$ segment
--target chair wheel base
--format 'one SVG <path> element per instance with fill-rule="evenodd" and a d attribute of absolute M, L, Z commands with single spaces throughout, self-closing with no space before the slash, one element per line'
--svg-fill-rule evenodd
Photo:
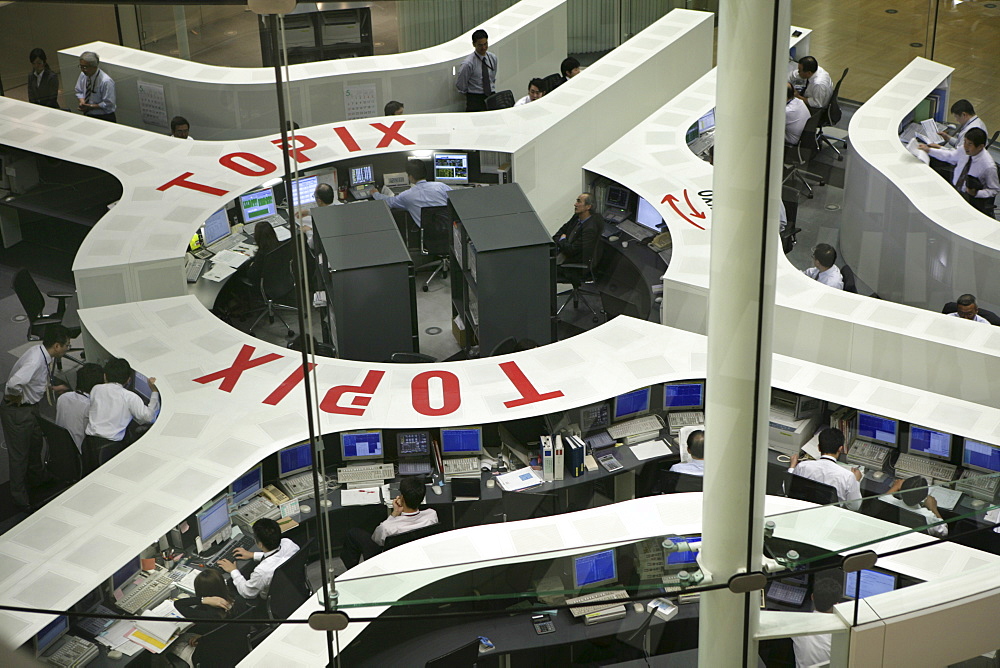
<path fill-rule="evenodd" d="M 287 331 L 287 338 L 293 338 L 295 337 L 295 333 L 293 330 L 289 329 Z"/>
<path fill-rule="evenodd" d="M 421 289 L 422 289 L 423 292 L 427 292 L 429 291 L 429 287 L 427 285 L 423 285 Z"/>
<path fill-rule="evenodd" d="M 826 185 L 825 181 L 821 181 L 817 184 L 820 186 L 824 186 Z"/>
<path fill-rule="evenodd" d="M 838 155 L 837 160 L 838 161 L 843 161 L 843 159 L 844 159 L 842 155 Z"/>
<path fill-rule="evenodd" d="M 807 199 L 813 199 L 814 195 L 811 193 L 809 193 L 806 195 Z"/>

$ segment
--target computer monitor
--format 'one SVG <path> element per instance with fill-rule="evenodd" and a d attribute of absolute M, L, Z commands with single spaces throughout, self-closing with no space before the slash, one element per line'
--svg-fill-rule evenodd
<path fill-rule="evenodd" d="M 585 433 L 602 429 L 606 429 L 610 424 L 610 410 L 609 405 L 605 402 L 581 408 L 579 417 L 581 430 Z"/>
<path fill-rule="evenodd" d="M 362 430 L 364 431 L 342 432 L 341 439 L 342 457 L 343 461 L 383 459 L 382 431 L 378 430 Z"/>
<path fill-rule="evenodd" d="M 908 452 L 914 454 L 950 461 L 952 452 L 952 436 L 948 433 L 911 425 L 910 430 Z"/>
<path fill-rule="evenodd" d="M 435 153 L 433 157 L 434 179 L 437 181 L 448 184 L 465 184 L 469 183 L 468 155 L 464 153 Z"/>
<path fill-rule="evenodd" d="M 899 426 L 898 420 L 858 411 L 858 431 L 857 436 L 862 439 L 893 447 L 897 447 Z"/>
<path fill-rule="evenodd" d="M 131 386 L 132 390 L 143 399 L 144 403 L 148 404 L 151 398 L 152 391 L 149 385 L 147 377 L 139 372 L 134 371 Z"/>
<path fill-rule="evenodd" d="M 698 131 L 699 134 L 703 134 L 708 131 L 714 129 L 716 123 L 715 120 L 715 110 L 714 108 L 699 119 L 697 123 Z"/>
<path fill-rule="evenodd" d="M 309 470 L 313 466 L 312 453 L 309 441 L 302 443 L 287 447 L 279 451 L 278 455 L 279 471 L 279 477 L 285 477 Z"/>
<path fill-rule="evenodd" d="M 699 136 L 698 128 L 698 124 L 696 123 L 691 125 L 686 134 L 685 139 L 685 143 L 689 145 L 696 140 Z"/>
<path fill-rule="evenodd" d="M 65 615 L 60 615 L 44 627 L 34 638 L 35 657 L 39 658 L 61 638 L 69 629 L 69 617 Z"/>
<path fill-rule="evenodd" d="M 638 207 L 636 213 L 636 222 L 650 229 L 658 229 L 662 227 L 664 222 L 657 210 L 644 198 L 640 197 L 638 200 Z"/>
<path fill-rule="evenodd" d="M 141 570 L 141 562 L 138 556 L 129 561 L 121 568 L 112 575 L 110 582 L 110 588 L 112 593 L 123 589 L 134 580 Z"/>
<path fill-rule="evenodd" d="M 231 505 L 236 506 L 248 499 L 262 489 L 262 466 L 258 465 L 242 476 L 233 482 L 230 486 Z"/>
<path fill-rule="evenodd" d="M 198 536 L 201 541 L 202 545 L 209 545 L 226 530 L 230 527 L 230 518 L 228 500 L 228 496 L 223 496 L 211 504 L 207 509 L 195 514 L 198 532 Z"/>
<path fill-rule="evenodd" d="M 698 550 L 687 550 L 685 551 L 676 551 L 667 553 L 664 563 L 666 567 L 676 568 L 684 565 L 697 563 Z M 687 538 L 670 538 L 675 543 L 697 543 L 701 541 L 701 537 L 691 537 Z"/>
<path fill-rule="evenodd" d="M 292 181 L 292 192 L 293 206 L 297 207 L 301 206 L 306 207 L 311 207 L 315 205 L 315 191 L 319 184 L 319 179 L 318 175 L 301 177 Z"/>
<path fill-rule="evenodd" d="M 574 583 L 574 589 L 611 584 L 617 582 L 617 574 L 615 552 L 614 548 L 580 556 L 574 557 L 572 562 Z"/>
<path fill-rule="evenodd" d="M 614 400 L 613 420 L 617 421 L 648 413 L 650 408 L 650 388 L 646 387 L 617 396 Z"/>
<path fill-rule="evenodd" d="M 428 431 L 407 431 L 407 432 L 397 432 L 397 453 L 399 457 L 424 457 L 428 455 L 430 450 L 430 436 Z"/>
<path fill-rule="evenodd" d="M 349 168 L 349 179 L 351 187 L 358 187 L 366 185 L 373 185 L 375 181 L 373 166 L 369 164 Z"/>
<path fill-rule="evenodd" d="M 851 599 L 860 598 L 865 598 L 895 590 L 897 586 L 897 576 L 892 574 L 868 569 L 860 571 L 860 587 L 857 586 L 857 576 L 853 573 L 847 573 L 845 577 L 845 587 L 844 596 Z"/>
<path fill-rule="evenodd" d="M 963 444 L 963 453 L 962 462 L 963 466 L 983 472 L 988 473 L 995 473 L 1000 472 L 1000 446 L 990 445 L 966 438 Z"/>
<path fill-rule="evenodd" d="M 241 215 L 245 225 L 251 225 L 260 220 L 275 216 L 277 212 L 275 198 L 273 191 L 270 187 L 244 194 L 240 196 L 239 201 Z"/>
<path fill-rule="evenodd" d="M 203 231 L 203 240 L 205 246 L 210 246 L 230 235 L 231 231 L 228 218 L 225 209 L 220 209 L 214 213 L 205 221 Z"/>
<path fill-rule="evenodd" d="M 609 186 L 607 192 L 605 205 L 608 207 L 623 209 L 627 209 L 629 204 L 629 190 L 623 187 L 615 186 Z"/>
<path fill-rule="evenodd" d="M 466 456 L 482 454 L 482 429 L 478 426 L 465 427 L 441 428 L 441 447 L 443 456 L 453 455 Z"/>
<path fill-rule="evenodd" d="M 704 406 L 704 383 L 698 382 L 691 383 L 664 383 L 664 409 L 669 411 L 674 410 L 701 410 Z"/>

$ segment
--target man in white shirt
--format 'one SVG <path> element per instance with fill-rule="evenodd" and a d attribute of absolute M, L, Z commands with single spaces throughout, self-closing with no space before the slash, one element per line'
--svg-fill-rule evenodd
<path fill-rule="evenodd" d="M 1000 189 L 995 161 L 985 147 L 987 140 L 986 132 L 980 128 L 971 128 L 965 133 L 962 149 L 956 150 L 932 148 L 928 145 L 920 144 L 919 148 L 935 158 L 954 165 L 952 185 L 969 200 L 976 204 L 980 202 L 992 204 Z"/>
<path fill-rule="evenodd" d="M 340 205 L 341 204 L 337 199 L 333 187 L 325 183 L 320 183 L 314 192 L 315 203 L 317 208 L 333 205 Z M 308 245 L 313 247 L 313 220 L 309 209 L 303 207 L 295 212 L 295 216 L 298 221 L 300 229 L 305 233 Z"/>
<path fill-rule="evenodd" d="M 922 516 L 928 525 L 927 533 L 932 536 L 943 538 L 949 534 L 948 524 L 943 523 L 943 519 L 934 496 L 928 494 L 929 483 L 921 476 L 914 476 L 906 479 L 896 479 L 885 495 L 879 498 L 886 502 Z"/>
<path fill-rule="evenodd" d="M 791 638 L 793 645 L 796 664 L 796 668 L 809 668 L 816 665 L 829 662 L 831 653 L 832 634 L 817 634 L 815 635 L 797 636 Z M 817 573 L 814 583 L 812 597 L 815 613 L 831 613 L 835 604 L 842 598 L 844 588 L 842 571 L 833 570 Z"/>
<path fill-rule="evenodd" d="M 393 501 L 393 506 L 389 517 L 379 525 L 371 536 L 357 527 L 349 529 L 341 555 L 342 561 L 348 569 L 358 566 L 362 557 L 368 559 L 382 552 L 386 538 L 421 528 L 438 524 L 438 517 L 436 511 L 432 509 L 419 510 L 419 506 L 423 502 L 425 494 L 425 486 L 421 478 L 417 476 L 405 477 L 400 484 L 400 493 Z"/>
<path fill-rule="evenodd" d="M 825 285 L 842 291 L 844 287 L 843 277 L 839 268 L 835 265 L 837 254 L 834 248 L 828 244 L 820 243 L 813 250 L 813 262 L 814 266 L 802 271 L 805 275 Z"/>
<path fill-rule="evenodd" d="M 190 124 L 188 120 L 181 116 L 174 116 L 170 122 L 171 136 L 180 139 L 193 141 L 193 137 L 191 137 L 189 133 L 190 129 Z"/>
<path fill-rule="evenodd" d="M 69 389 L 64 385 L 51 386 L 52 368 L 55 360 L 66 354 L 70 347 L 70 332 L 61 325 L 53 324 L 45 327 L 41 345 L 31 347 L 15 362 L 5 386 L 3 400 L 0 406 L 0 422 L 2 426 L 9 464 L 10 491 L 16 508 L 23 510 L 30 507 L 27 484 L 29 476 L 39 482 L 43 482 L 46 476 L 41 457 L 42 449 L 42 433 L 38 422 L 39 404 L 49 391 L 59 393 Z"/>
<path fill-rule="evenodd" d="M 848 470 L 837 464 L 837 458 L 844 450 L 845 435 L 837 428 L 830 427 L 820 431 L 819 442 L 819 449 L 821 456 L 820 460 L 799 462 L 797 452 L 791 459 L 789 471 L 811 480 L 829 485 L 836 489 L 839 500 L 849 509 L 856 510 L 860 507 L 860 482 L 862 475 L 859 469 L 855 468 Z"/>
<path fill-rule="evenodd" d="M 784 141 L 786 145 L 794 146 L 799 143 L 803 130 L 811 115 L 808 107 L 804 101 L 796 96 L 792 83 L 787 83 L 785 137 Z"/>
<path fill-rule="evenodd" d="M 57 401 L 56 408 L 56 424 L 69 432 L 77 447 L 82 452 L 82 444 L 86 435 L 85 431 L 89 421 L 89 412 L 91 404 L 90 394 L 94 386 L 105 382 L 104 369 L 100 365 L 93 363 L 87 363 L 82 366 L 77 373 L 75 391 L 62 394 Z"/>
<path fill-rule="evenodd" d="M 79 64 L 81 73 L 75 86 L 75 95 L 78 100 L 78 109 L 89 117 L 116 122 L 116 93 L 115 82 L 100 67 L 99 57 L 96 53 L 88 51 L 80 55 Z"/>
<path fill-rule="evenodd" d="M 815 58 L 811 56 L 805 56 L 799 60 L 797 70 L 790 73 L 788 80 L 795 88 L 797 97 L 805 102 L 812 110 L 823 109 L 829 104 L 833 91 L 832 79 L 825 69 L 819 66 Z"/>
<path fill-rule="evenodd" d="M 299 551 L 299 546 L 289 539 L 281 537 L 281 528 L 274 519 L 263 518 L 254 523 L 253 528 L 254 537 L 262 551 L 251 552 L 238 547 L 233 553 L 234 558 L 240 560 L 253 560 L 255 564 L 248 578 L 243 574 L 232 560 L 222 558 L 217 562 L 219 567 L 230 574 L 237 592 L 245 599 L 266 598 L 276 569 Z"/>
<path fill-rule="evenodd" d="M 437 181 L 427 182 L 426 165 L 421 160 L 408 160 L 406 171 L 412 186 L 398 195 L 390 196 L 380 193 L 376 193 L 372 196 L 378 200 L 383 200 L 390 208 L 406 210 L 416 225 L 421 227 L 421 211 L 423 207 L 448 205 L 448 193 L 451 189 L 448 185 Z"/>
<path fill-rule="evenodd" d="M 529 82 L 528 93 L 529 94 L 516 101 L 514 106 L 520 106 L 537 100 L 544 96 L 548 92 L 544 80 L 540 78 L 534 78 Z"/>
<path fill-rule="evenodd" d="M 124 387 L 132 379 L 132 369 L 126 360 L 119 358 L 112 358 L 105 366 L 106 383 L 95 386 L 91 391 L 91 406 L 88 415 L 89 424 L 86 429 L 87 436 L 108 441 L 121 442 L 125 437 L 127 427 L 133 420 L 140 424 L 148 424 L 153 422 L 159 410 L 160 402 L 159 392 L 155 384 L 155 378 L 148 378 L 151 395 L 148 407 L 138 395 Z"/>
<path fill-rule="evenodd" d="M 960 296 L 956 302 L 957 311 L 947 314 L 952 317 L 957 317 L 979 323 L 990 324 L 987 320 L 978 314 L 978 308 L 975 296 L 967 293 Z"/>
<path fill-rule="evenodd" d="M 683 474 L 699 476 L 704 476 L 704 431 L 699 429 L 691 432 L 688 436 L 687 443 L 687 451 L 691 458 L 689 462 L 680 462 L 671 466 L 670 471 Z"/>
<path fill-rule="evenodd" d="M 966 98 L 954 102 L 950 110 L 955 120 L 957 131 L 953 137 L 944 132 L 937 132 L 943 141 L 927 145 L 931 148 L 961 150 L 966 133 L 973 128 L 980 128 L 988 135 L 987 127 L 975 112 L 973 105 Z"/>

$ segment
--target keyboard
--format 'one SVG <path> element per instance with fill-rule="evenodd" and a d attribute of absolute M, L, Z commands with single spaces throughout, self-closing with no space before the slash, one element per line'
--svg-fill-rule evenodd
<path fill-rule="evenodd" d="M 626 233 L 634 239 L 641 242 L 645 241 L 655 236 L 656 232 L 653 231 L 630 220 L 626 219 L 619 223 L 618 224 L 619 229 Z"/>
<path fill-rule="evenodd" d="M 381 464 L 376 464 L 354 465 L 347 467 L 337 469 L 337 479 L 339 483 L 353 483 L 376 482 L 396 477 L 393 465 L 383 463 Z"/>
<path fill-rule="evenodd" d="M 570 611 L 574 618 L 592 614 L 621 604 L 620 601 L 627 599 L 629 594 L 622 588 L 595 592 L 566 600 L 566 604 L 570 606 Z"/>
<path fill-rule="evenodd" d="M 266 517 L 277 520 L 280 516 L 280 509 L 262 497 L 256 497 L 238 509 L 232 512 L 232 520 L 242 529 L 245 534 L 252 534 L 252 524 L 259 519 Z"/>
<path fill-rule="evenodd" d="M 856 465 L 863 465 L 874 470 L 881 471 L 890 452 L 889 448 L 864 441 L 856 440 L 852 443 L 847 455 L 847 459 L 848 463 Z"/>
<path fill-rule="evenodd" d="M 405 461 L 401 460 L 398 464 L 398 475 L 414 475 L 429 474 L 433 471 L 430 463 L 421 461 L 417 462 L 413 461 Z"/>
<path fill-rule="evenodd" d="M 690 143 L 689 148 L 694 154 L 700 157 L 709 149 L 714 145 L 714 132 L 706 132 L 701 135 Z"/>
<path fill-rule="evenodd" d="M 256 544 L 254 538 L 249 535 L 242 535 L 237 538 L 232 538 L 228 541 L 214 554 L 204 562 L 206 566 L 215 566 L 220 559 L 231 559 L 233 552 L 237 549 L 241 548 L 245 550 L 252 551 Z"/>
<path fill-rule="evenodd" d="M 68 668 L 86 665 L 99 656 L 100 652 L 96 644 L 78 637 L 70 635 L 66 635 L 61 639 L 61 643 L 51 655 L 43 657 L 44 661 L 52 665 Z"/>
<path fill-rule="evenodd" d="M 281 486 L 290 498 L 300 499 L 314 496 L 314 489 L 312 472 L 305 472 L 297 475 L 282 479 L 280 482 Z M 326 481 L 325 476 L 320 476 L 320 494 L 326 494 Z"/>
<path fill-rule="evenodd" d="M 907 478 L 915 476 L 922 476 L 931 480 L 935 480 L 949 482 L 954 479 L 957 472 L 957 467 L 947 463 L 915 455 L 905 453 L 899 455 L 895 465 L 896 478 Z"/>
<path fill-rule="evenodd" d="M 801 607 L 806 599 L 807 587 L 802 587 L 778 581 L 772 581 L 766 593 L 766 598 L 787 605 L 797 607 Z"/>
<path fill-rule="evenodd" d="M 477 455 L 472 457 L 464 457 L 445 459 L 443 461 L 445 475 L 459 475 L 471 473 L 479 473 L 481 469 L 480 461 Z"/>
<path fill-rule="evenodd" d="M 200 277 L 206 264 L 206 259 L 193 258 L 187 265 L 186 274 L 186 283 L 196 283 Z"/>
<path fill-rule="evenodd" d="M 704 425 L 704 413 L 701 411 L 687 411 L 668 414 L 668 422 L 670 433 L 676 435 L 682 427 Z"/>
<path fill-rule="evenodd" d="M 245 239 L 243 235 L 239 234 L 232 234 L 207 248 L 214 254 L 216 254 L 224 250 L 231 250 L 240 244 L 245 243 Z"/>
<path fill-rule="evenodd" d="M 117 607 L 130 614 L 137 614 L 141 611 L 156 605 L 168 598 L 174 588 L 174 583 L 164 570 L 154 575 L 147 576 L 143 582 L 137 586 L 127 595 L 116 603 Z"/>
<path fill-rule="evenodd" d="M 961 479 L 956 482 L 955 488 L 977 499 L 988 502 L 992 502 L 996 495 L 1000 478 L 995 474 L 986 474 L 971 470 L 964 470 Z"/>
<path fill-rule="evenodd" d="M 409 184 L 405 185 L 394 185 L 384 186 L 383 193 L 388 195 L 395 196 L 400 194 L 410 188 Z M 388 193 L 384 193 L 385 189 L 387 189 L 391 192 Z"/>
<path fill-rule="evenodd" d="M 618 212 L 612 212 L 608 211 L 610 212 L 605 212 L 604 216 L 606 221 L 619 225 L 624 222 L 627 218 L 627 214 Z"/>
<path fill-rule="evenodd" d="M 648 415 L 610 426 L 608 430 L 609 435 L 617 441 L 622 441 L 627 445 L 644 442 L 658 437 L 660 431 L 664 426 L 662 418 L 657 415 Z"/>

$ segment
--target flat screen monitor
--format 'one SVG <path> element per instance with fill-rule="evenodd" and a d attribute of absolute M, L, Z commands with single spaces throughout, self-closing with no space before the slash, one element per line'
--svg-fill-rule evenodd
<path fill-rule="evenodd" d="M 844 596 L 851 599 L 860 598 L 865 598 L 895 590 L 897 586 L 897 575 L 866 569 L 860 572 L 860 588 L 857 583 L 857 576 L 853 573 L 846 574 Z"/>
<path fill-rule="evenodd" d="M 399 457 L 421 457 L 429 454 L 430 446 L 430 437 L 428 431 L 408 431 L 397 433 L 397 452 Z"/>
<path fill-rule="evenodd" d="M 378 430 L 362 431 L 345 432 L 341 434 L 342 457 L 344 461 L 383 459 L 382 431 Z"/>
<path fill-rule="evenodd" d="M 40 657 L 60 639 L 69 629 L 69 617 L 65 615 L 60 615 L 48 624 L 35 636 L 34 640 L 35 654 L 36 658 Z"/>
<path fill-rule="evenodd" d="M 638 205 L 636 213 L 636 222 L 650 229 L 658 229 L 663 226 L 664 222 L 657 210 L 644 198 L 640 197 L 638 201 Z"/>
<path fill-rule="evenodd" d="M 616 186 L 610 186 L 607 191 L 606 202 L 606 206 L 622 209 L 627 209 L 629 204 L 629 190 L 625 188 Z"/>
<path fill-rule="evenodd" d="M 899 426 L 898 420 L 858 411 L 858 437 L 870 441 L 893 447 L 897 447 Z"/>
<path fill-rule="evenodd" d="M 211 543 L 213 539 L 230 526 L 230 519 L 228 498 L 224 496 L 211 504 L 206 510 L 195 514 L 199 537 L 203 545 Z"/>
<path fill-rule="evenodd" d="M 349 178 L 351 187 L 358 187 L 364 185 L 374 184 L 375 182 L 373 166 L 369 164 L 349 168 Z"/>
<path fill-rule="evenodd" d="M 700 382 L 692 383 L 664 383 L 664 410 L 701 410 L 704 406 L 704 384 Z"/>
<path fill-rule="evenodd" d="M 589 432 L 607 428 L 610 424 L 610 406 L 605 402 L 585 407 L 580 409 L 580 425 L 583 432 Z"/>
<path fill-rule="evenodd" d="M 312 453 L 310 444 L 307 440 L 307 442 L 287 447 L 279 451 L 279 477 L 284 477 L 296 474 L 310 469 L 312 465 Z"/>
<path fill-rule="evenodd" d="M 132 389 L 137 394 L 143 399 L 146 404 L 150 401 L 152 392 L 148 382 L 148 377 L 134 370 L 133 374 Z"/>
<path fill-rule="evenodd" d="M 952 434 L 911 425 L 908 452 L 947 461 L 951 459 Z"/>
<path fill-rule="evenodd" d="M 230 235 L 231 231 L 228 218 L 225 209 L 220 209 L 211 215 L 204 223 L 203 236 L 204 245 L 209 246 L 216 243 Z"/>
<path fill-rule="evenodd" d="M 275 216 L 277 212 L 275 198 L 272 188 L 265 188 L 260 190 L 254 191 L 240 196 L 240 209 L 244 225 L 251 225 L 260 220 Z"/>
<path fill-rule="evenodd" d="M 462 153 L 435 153 L 433 158 L 434 178 L 437 181 L 448 184 L 469 184 L 468 154 Z"/>
<path fill-rule="evenodd" d="M 258 465 L 236 480 L 230 485 L 231 505 L 236 506 L 248 499 L 262 489 L 262 467 Z"/>
<path fill-rule="evenodd" d="M 312 207 L 315 203 L 315 191 L 319 184 L 319 177 L 315 175 L 311 176 L 301 177 L 292 181 L 292 190 L 293 206 L 296 207 L 302 206 L 307 207 Z"/>
<path fill-rule="evenodd" d="M 685 143 L 689 145 L 699 137 L 698 126 L 696 122 L 689 129 L 686 134 L 685 139 Z"/>
<path fill-rule="evenodd" d="M 715 109 L 713 109 L 698 119 L 697 125 L 699 134 L 703 134 L 708 131 L 714 129 L 716 123 L 715 120 Z"/>
<path fill-rule="evenodd" d="M 650 388 L 646 387 L 627 393 L 617 396 L 614 400 L 614 406 L 613 419 L 616 421 L 648 413 L 650 408 Z"/>
<path fill-rule="evenodd" d="M 122 589 L 134 579 L 139 573 L 141 569 L 141 563 L 138 556 L 128 562 L 121 568 L 112 575 L 111 582 L 111 588 L 112 592 L 117 591 Z"/>
<path fill-rule="evenodd" d="M 697 563 L 697 550 L 690 550 L 688 551 L 677 551 L 668 553 L 665 559 L 665 566 L 669 567 Z M 675 544 L 681 542 L 685 543 L 700 542 L 701 537 L 692 537 L 690 538 L 670 538 Z"/>
<path fill-rule="evenodd" d="M 617 581 L 615 550 L 611 548 L 600 552 L 574 557 L 573 562 L 574 589 L 581 589 L 585 587 L 613 584 Z"/>
<path fill-rule="evenodd" d="M 466 456 L 482 454 L 482 427 L 474 427 L 465 427 L 445 428 L 441 429 L 441 443 L 442 455 L 462 455 Z"/>
<path fill-rule="evenodd" d="M 963 466 L 975 469 L 983 472 L 994 473 L 1000 472 L 1000 447 L 983 443 L 971 439 L 965 438 L 963 445 L 963 456 L 962 458 Z"/>

